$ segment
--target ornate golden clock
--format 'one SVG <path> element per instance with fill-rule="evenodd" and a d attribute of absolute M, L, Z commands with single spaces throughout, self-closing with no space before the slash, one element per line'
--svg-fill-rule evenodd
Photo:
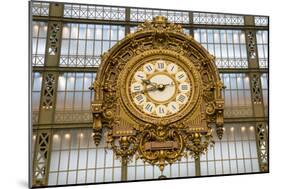
<path fill-rule="evenodd" d="M 124 105 L 127 109 L 127 111 L 133 114 L 143 121 L 153 124 L 157 124 L 160 120 L 168 124 L 176 121 L 186 116 L 192 109 L 195 104 L 191 104 L 192 101 L 196 101 L 198 98 L 198 88 L 194 87 L 199 85 L 200 81 L 195 77 L 196 73 L 192 72 L 192 65 L 190 62 L 187 64 L 183 62 L 189 60 L 181 60 L 173 56 L 173 53 L 169 51 L 165 51 L 159 52 L 159 50 L 153 50 L 142 54 L 138 57 L 136 57 L 131 61 L 128 62 L 120 79 L 121 97 Z"/>
<path fill-rule="evenodd" d="M 98 145 L 104 131 L 108 142 L 116 155 L 122 159 L 122 164 L 126 164 L 130 158 L 136 156 L 151 164 L 159 166 L 162 172 L 167 163 L 172 163 L 178 160 L 187 153 L 197 158 L 207 150 L 212 137 L 211 132 L 211 124 L 215 123 L 218 136 L 221 139 L 223 132 L 223 111 L 224 101 L 222 97 L 222 90 L 223 86 L 212 56 L 199 44 L 191 36 L 184 34 L 180 26 L 168 23 L 166 17 L 158 16 L 151 21 L 141 24 L 136 32 L 128 35 L 102 56 L 102 63 L 99 69 L 94 85 L 95 95 L 92 103 L 93 117 L 93 130 L 95 143 Z"/>

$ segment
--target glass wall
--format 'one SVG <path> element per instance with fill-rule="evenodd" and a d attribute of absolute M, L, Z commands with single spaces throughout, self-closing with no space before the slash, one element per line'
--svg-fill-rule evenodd
<path fill-rule="evenodd" d="M 268 116 L 268 97 L 269 99 L 268 93 L 269 89 L 268 91 L 268 73 L 265 73 L 261 75 L 261 79 L 262 91 L 263 98 L 264 110 L 265 116 L 269 117 Z"/>
<path fill-rule="evenodd" d="M 60 62 L 60 66 L 75 67 L 88 67 L 99 66 L 100 62 L 100 55 L 105 52 L 115 44 L 119 40 L 123 38 L 125 34 L 124 26 L 113 25 L 95 24 L 82 24 L 66 23 L 63 27 Z"/>
<path fill-rule="evenodd" d="M 52 146 L 49 176 L 49 185 L 54 185 L 75 184 L 105 182 L 120 181 L 121 177 L 121 168 L 120 161 L 116 159 L 113 155 L 112 150 L 107 150 L 105 147 L 104 137 L 101 141 L 100 145 L 97 148 L 94 142 L 92 136 L 92 130 L 84 128 L 82 129 L 72 129 L 54 130 L 52 137 Z"/>
<path fill-rule="evenodd" d="M 38 122 L 38 116 L 40 105 L 41 86 L 42 84 L 42 74 L 38 72 L 34 72 L 33 74 L 32 72 L 32 81 L 31 85 L 32 93 L 32 120 L 33 124 Z"/>
<path fill-rule="evenodd" d="M 132 161 L 128 165 L 128 180 L 158 179 L 158 178 L 161 174 L 159 167 L 150 165 L 151 164 L 145 163 L 140 159 L 136 160 L 134 157 Z M 194 158 L 187 156 L 189 157 L 184 157 L 179 161 L 178 161 L 171 165 L 167 165 L 163 171 L 163 175 L 167 176 L 168 178 L 177 177 L 184 177 L 195 176 L 195 163 Z"/>
<path fill-rule="evenodd" d="M 265 116 L 263 123 L 267 120 L 268 112 L 268 32 L 265 28 L 268 24 L 268 18 L 263 16 L 254 16 L 255 25 L 250 29 L 256 36 L 256 45 L 259 68 L 248 70 L 247 38 L 246 34 L 247 28 L 243 15 L 195 12 L 191 11 L 169 10 L 91 5 L 65 4 L 63 8 L 61 17 L 56 17 L 56 21 L 61 23 L 63 27 L 57 32 L 59 39 L 58 53 L 59 57 L 53 65 L 58 65 L 51 68 L 46 66 L 45 54 L 48 36 L 48 24 L 53 21 L 50 3 L 33 2 L 32 13 L 34 17 L 32 24 L 32 64 L 33 68 L 31 89 L 32 99 L 32 122 L 36 126 L 32 140 L 32 150 L 36 144 L 36 132 L 45 129 L 51 132 L 50 160 L 48 180 L 48 185 L 121 181 L 121 167 L 120 160 L 116 159 L 111 149 L 106 148 L 105 137 L 102 138 L 101 144 L 97 147 L 94 143 L 92 133 L 92 125 L 91 100 L 94 94 L 89 88 L 95 79 L 97 69 L 101 62 L 101 55 L 112 47 L 125 36 L 127 31 L 133 32 L 137 30 L 137 25 L 145 20 L 152 20 L 153 16 L 161 15 L 166 16 L 169 22 L 181 24 L 185 33 L 191 35 L 216 58 L 216 64 L 219 70 L 221 78 L 226 88 L 223 92 L 225 103 L 224 117 L 225 121 L 225 134 L 220 141 L 214 132 L 215 145 L 204 155 L 200 156 L 200 165 L 190 156 L 184 157 L 180 161 L 165 167 L 163 174 L 169 178 L 176 177 L 191 177 L 196 175 L 196 167 L 200 167 L 201 175 L 211 175 L 245 173 L 256 172 L 260 171 L 257 144 L 255 118 L 253 113 L 252 94 L 250 73 L 255 72 L 260 75 Z M 54 77 L 54 86 L 56 90 L 45 90 L 53 92 L 55 106 L 49 109 L 52 121 L 46 125 L 38 120 L 39 115 L 46 115 L 40 111 L 40 102 L 42 94 L 42 76 L 51 72 Z M 159 168 L 134 158 L 127 166 L 128 173 L 127 180 L 156 179 L 160 176 Z"/>
<path fill-rule="evenodd" d="M 225 130 L 222 140 L 219 140 L 215 132 L 213 133 L 215 145 L 209 149 L 205 155 L 202 155 L 200 159 L 201 175 L 209 175 L 230 174 L 241 173 L 258 172 L 259 170 L 256 141 L 255 134 L 255 127 L 250 124 L 224 124 Z"/>
<path fill-rule="evenodd" d="M 44 65 L 45 55 L 46 44 L 47 30 L 47 22 L 43 22 L 33 21 L 32 24 L 32 65 L 35 66 L 42 66 Z"/>
<path fill-rule="evenodd" d="M 268 68 L 268 31 L 257 31 L 256 36 L 257 43 L 258 55 L 259 64 L 260 68 Z"/>
<path fill-rule="evenodd" d="M 194 39 L 199 42 L 208 50 L 210 54 L 214 55 L 216 58 L 216 64 L 218 68 L 248 68 L 247 53 L 245 41 L 245 33 L 241 30 L 222 30 L 202 29 L 198 29 L 194 31 Z"/>
<path fill-rule="evenodd" d="M 93 96 L 92 92 L 89 88 L 94 81 L 96 73 L 78 73 L 64 73 L 60 74 L 58 79 L 57 98 L 56 103 L 55 122 L 88 122 L 92 120 L 91 109 L 91 100 Z"/>
<path fill-rule="evenodd" d="M 225 108 L 224 115 L 226 118 L 233 117 L 249 117 L 253 116 L 250 87 L 249 78 L 246 74 L 242 73 L 224 73 L 220 75 L 226 89 L 223 91 L 225 102 Z"/>

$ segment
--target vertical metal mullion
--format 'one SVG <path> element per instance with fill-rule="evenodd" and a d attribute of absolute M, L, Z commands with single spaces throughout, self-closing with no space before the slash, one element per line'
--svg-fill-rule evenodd
<path fill-rule="evenodd" d="M 189 171 L 188 173 L 189 168 L 188 161 L 188 155 L 186 158 L 186 163 L 185 161 L 186 165 L 186 175 L 189 176 Z"/>
<path fill-rule="evenodd" d="M 154 179 L 155 176 L 154 171 L 155 171 L 154 164 L 152 168 L 153 173 L 152 175 Z"/>
<path fill-rule="evenodd" d="M 239 37 L 238 38 L 239 48 L 240 54 L 240 58 L 238 59 L 242 60 L 242 52 L 241 48 L 242 42 L 241 44 L 240 36 L 242 31 L 239 31 L 238 35 Z M 246 42 L 246 39 L 245 40 Z"/>
<path fill-rule="evenodd" d="M 237 100 L 236 107 L 240 108 L 239 107 L 240 99 L 238 85 L 238 81 L 237 83 L 238 78 L 237 77 L 238 73 L 235 73 L 235 78 L 236 88 L 235 92 L 236 90 Z"/>
<path fill-rule="evenodd" d="M 213 151 L 213 158 L 214 156 L 213 160 L 210 160 L 214 162 L 214 167 L 215 175 L 217 171 L 216 170 L 216 164 L 215 160 L 216 160 L 215 152 L 215 148 L 216 148 L 214 144 Z"/>
<path fill-rule="evenodd" d="M 135 160 L 135 180 L 137 180 L 137 160 Z M 121 169 L 122 169 L 122 168 L 121 167 Z"/>
<path fill-rule="evenodd" d="M 233 51 L 233 55 L 235 62 L 236 60 L 236 56 L 235 49 L 234 36 L 234 31 L 238 31 L 236 30 L 232 30 L 232 41 Z"/>
<path fill-rule="evenodd" d="M 146 177 L 146 163 L 144 161 L 144 180 Z"/>
<path fill-rule="evenodd" d="M 86 34 L 84 41 L 85 39 L 85 43 L 84 56 L 84 62 L 85 60 L 83 67 L 86 67 L 86 63 L 87 59 L 86 56 L 87 58 L 86 54 L 87 50 L 88 38 L 87 39 L 88 33 L 88 24 L 84 24 L 86 25 L 86 29 L 85 36 Z"/>
<path fill-rule="evenodd" d="M 227 75 L 228 77 L 230 89 L 229 88 L 230 102 L 230 107 L 233 108 L 233 104 L 232 91 L 231 77 L 229 76 L 232 74 L 228 73 Z M 232 111 L 231 114 L 232 116 Z"/>
<path fill-rule="evenodd" d="M 93 55 L 94 61 L 96 56 L 95 53 L 96 39 L 96 24 L 93 24 L 93 53 L 92 53 Z M 93 63 L 94 65 L 94 62 Z"/>
<path fill-rule="evenodd" d="M 169 167 L 170 169 L 169 174 L 170 172 L 170 178 L 172 175 L 172 165 L 170 163 Z"/>
<path fill-rule="evenodd" d="M 100 55 L 104 54 L 103 53 L 103 49 L 104 35 L 103 37 L 104 29 L 104 24 L 100 25 L 102 26 L 101 29 L 101 44 Z"/>
<path fill-rule="evenodd" d="M 106 158 L 107 152 L 105 148 L 103 149 L 104 151 L 104 161 L 103 174 L 103 180 L 105 183 L 105 179 L 106 165 Z"/>
<path fill-rule="evenodd" d="M 38 49 L 39 37 L 40 27 L 41 27 L 39 23 L 37 22 L 35 23 L 38 23 L 38 30 L 37 34 L 35 38 L 36 38 L 36 46 L 35 57 L 39 56 L 38 55 Z M 35 58 L 35 65 L 37 65 L 37 58 Z M 46 42 L 45 49 L 46 51 L 47 40 L 46 38 Z M 34 39 L 33 35 L 32 38 L 33 39 Z M 45 58 L 44 61 L 45 63 Z"/>
<path fill-rule="evenodd" d="M 221 160 L 222 172 L 222 174 L 224 174 L 224 170 L 223 161 L 223 157 L 222 144 L 221 140 L 219 140 L 220 144 Z"/>
<path fill-rule="evenodd" d="M 96 182 L 96 179 L 97 175 L 96 177 L 97 173 L 97 165 L 98 151 L 98 146 L 95 146 L 96 152 L 95 156 L 96 154 L 95 160 L 95 167 L 94 172 L 95 170 L 94 182 Z"/>
<path fill-rule="evenodd" d="M 265 55 L 266 51 L 265 53 L 265 47 L 264 49 L 265 43 L 263 37 L 265 31 L 262 31 L 262 37 L 261 35 L 262 42 L 262 46 L 261 44 L 263 51 L 263 56 L 264 54 L 263 59 L 265 59 Z M 260 57 L 256 57 L 258 58 L 258 61 L 260 61 L 259 58 Z M 258 49 L 258 47 L 256 48 Z M 257 50 L 257 51 L 258 51 L 259 50 Z M 258 63 L 259 63 L 260 62 L 258 62 Z"/>
<path fill-rule="evenodd" d="M 206 39 L 206 46 L 208 51 L 209 51 L 209 47 L 208 36 L 208 29 L 205 29 Z"/>
<path fill-rule="evenodd" d="M 85 79 L 86 79 L 85 73 L 84 71 L 82 78 L 82 83 L 81 98 L 81 102 L 80 109 L 83 113 L 84 112 L 83 109 L 84 111 L 83 107 L 84 97 L 84 91 L 85 93 L 84 89 L 85 85 L 84 87 L 85 83 Z"/>
<path fill-rule="evenodd" d="M 87 183 L 88 168 L 88 162 L 89 148 L 89 144 L 90 142 L 89 141 L 91 140 L 91 136 L 90 138 L 88 134 L 86 140 L 87 138 L 87 145 L 86 160 L 86 168 L 85 179 L 85 183 Z M 81 132 L 82 134 L 82 129 Z"/>
<path fill-rule="evenodd" d="M 242 82 L 242 87 L 241 85 L 239 89 L 238 84 L 237 87 L 238 91 L 243 93 L 242 94 L 241 96 L 239 93 L 240 98 L 239 100 L 239 104 L 240 108 L 242 106 L 244 109 L 245 105 L 245 97 L 244 82 L 244 74 L 242 73 L 237 73 L 238 77 L 239 79 L 240 77 L 240 82 Z M 243 102 L 244 103 L 241 103 L 241 99 Z"/>
<path fill-rule="evenodd" d="M 229 45 L 228 38 L 228 30 L 225 30 L 226 40 L 226 45 L 225 43 L 226 49 L 227 59 L 226 57 L 228 64 L 228 69 L 230 67 L 229 64 L 229 54 L 228 43 Z M 235 67 L 236 67 L 236 66 L 235 65 Z"/>
<path fill-rule="evenodd" d="M 69 73 L 64 73 L 65 75 L 65 86 L 64 95 L 64 99 L 63 112 L 67 111 L 66 110 L 65 105 L 66 107 L 66 99 L 68 91 L 67 92 L 68 81 Z"/>
<path fill-rule="evenodd" d="M 77 183 L 79 171 L 79 167 L 80 153 L 80 141 L 81 143 L 80 139 L 81 141 L 81 136 L 80 138 L 78 131 L 76 134 L 76 138 L 78 135 L 78 149 L 77 150 L 78 154 L 76 155 L 78 155 L 77 159 L 76 174 L 76 185 Z"/>
<path fill-rule="evenodd" d="M 249 138 L 248 129 L 247 131 L 247 140 L 249 148 L 249 152 L 251 164 L 251 172 L 253 172 L 253 159 L 251 151 L 250 139 Z M 250 126 L 249 131 L 251 132 L 250 128 L 253 126 Z"/>
<path fill-rule="evenodd" d="M 235 150 L 236 164 L 237 174 L 238 172 L 238 162 L 237 151 L 236 140 L 235 133 L 237 129 L 236 127 L 234 130 L 234 134 L 233 138 L 234 142 Z M 241 129 L 240 125 L 239 126 Z"/>
<path fill-rule="evenodd" d="M 67 170 L 66 183 L 68 184 L 69 169 L 70 162 L 70 160 L 71 156 L 70 158 L 71 150 L 71 139 L 72 135 L 70 135 L 69 146 L 68 152 L 69 150 L 68 157 L 68 161 Z"/>
<path fill-rule="evenodd" d="M 112 153 L 112 181 L 114 181 L 114 177 L 115 167 L 115 158 L 113 150 Z"/>
<path fill-rule="evenodd" d="M 207 171 L 207 175 L 209 175 L 209 161 L 208 157 L 209 151 L 207 151 L 206 154 L 206 165 Z"/>
<path fill-rule="evenodd" d="M 244 172 L 246 172 L 245 160 L 244 149 L 244 144 L 243 143 L 244 141 L 242 137 L 243 136 L 241 128 L 240 130 L 241 140 L 242 150 L 242 154 L 243 158 L 242 156 L 244 168 Z M 245 129 L 246 131 L 246 126 Z"/>
<path fill-rule="evenodd" d="M 178 175 L 180 178 L 180 168 L 181 170 L 180 165 L 180 161 L 178 161 Z"/>
<path fill-rule="evenodd" d="M 77 37 L 76 41 L 77 39 L 76 53 L 76 65 L 74 66 L 78 66 L 78 58 L 79 56 L 78 51 L 80 43 L 80 24 L 78 24 L 78 26 L 77 31 L 78 29 L 77 33 Z"/>
<path fill-rule="evenodd" d="M 70 50 L 71 46 L 70 45 L 72 40 L 71 36 L 72 30 L 72 25 L 74 24 L 69 24 L 70 28 L 69 26 L 70 29 L 69 30 L 68 42 L 69 40 L 68 47 L 67 59 L 68 63 L 67 61 L 67 66 L 71 65 L 70 64 L 70 59 L 69 61 L 70 54 Z M 62 39 L 63 41 L 63 36 Z"/>
<path fill-rule="evenodd" d="M 231 160 L 230 155 L 229 142 L 229 134 L 227 134 L 226 143 L 227 141 L 228 155 L 229 169 L 230 171 L 228 172 L 232 173 L 231 166 L 230 158 Z M 230 130 L 230 132 L 231 132 L 231 131 Z M 227 133 L 227 132 L 226 131 L 226 133 Z"/>
<path fill-rule="evenodd" d="M 59 157 L 58 161 L 59 159 L 58 163 L 57 172 L 57 176 L 56 185 L 58 185 L 59 175 L 60 171 L 59 167 L 60 169 L 60 161 L 61 157 L 62 145 L 63 136 L 61 136 L 60 146 L 59 151 L 59 155 L 58 159 Z M 63 132 L 60 133 L 63 134 Z"/>

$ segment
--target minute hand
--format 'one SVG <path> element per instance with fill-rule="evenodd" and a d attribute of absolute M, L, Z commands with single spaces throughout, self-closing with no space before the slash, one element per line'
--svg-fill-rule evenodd
<path fill-rule="evenodd" d="M 158 90 L 157 86 L 154 86 L 143 90 L 134 92 L 135 93 L 142 93 L 143 94 L 149 91 L 153 91 Z"/>

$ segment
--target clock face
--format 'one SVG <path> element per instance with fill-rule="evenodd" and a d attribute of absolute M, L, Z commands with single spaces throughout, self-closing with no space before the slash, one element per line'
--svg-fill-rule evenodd
<path fill-rule="evenodd" d="M 158 117 L 165 117 L 176 114 L 182 110 L 188 103 L 190 99 L 192 92 L 192 83 L 189 76 L 188 72 L 183 69 L 183 67 L 177 63 L 167 59 L 158 58 L 146 61 L 141 66 L 137 67 L 131 75 L 129 86 L 129 91 L 131 100 L 136 108 L 141 112 L 151 116 Z"/>

